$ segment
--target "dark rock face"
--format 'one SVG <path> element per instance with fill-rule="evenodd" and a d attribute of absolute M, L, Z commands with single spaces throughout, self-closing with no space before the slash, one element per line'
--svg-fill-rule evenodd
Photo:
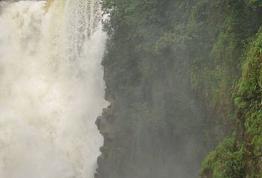
<path fill-rule="evenodd" d="M 98 161 L 99 167 L 95 178 L 190 178 L 197 177 L 199 170 L 201 161 L 208 148 L 205 142 L 205 123 L 203 110 L 199 101 L 196 100 L 191 88 L 190 77 L 190 56 L 186 50 L 181 44 L 173 46 L 169 44 L 168 39 L 173 37 L 166 36 L 163 30 L 169 27 L 171 22 L 173 23 L 182 24 L 183 19 L 177 14 L 172 14 L 172 19 L 159 23 L 153 19 L 150 25 L 142 24 L 122 24 L 124 15 L 114 16 L 111 17 L 111 23 L 120 23 L 113 26 L 114 34 L 110 35 L 103 63 L 105 71 L 106 93 L 106 99 L 111 103 L 110 107 L 104 110 L 103 114 L 97 121 L 98 128 L 104 137 L 104 146 L 101 148 L 102 154 Z M 175 13 L 174 8 L 179 11 L 177 2 L 170 1 L 163 4 L 159 1 L 160 5 L 156 6 L 156 14 L 143 15 L 145 19 L 150 18 L 151 15 L 157 18 L 166 19 L 162 16 L 164 12 Z M 140 31 L 148 31 L 151 35 L 139 34 Z M 134 12 L 135 14 L 147 12 L 143 10 Z M 166 44 L 162 44 L 162 39 L 167 40 Z M 188 3 L 181 4 L 184 6 L 188 6 Z"/>
<path fill-rule="evenodd" d="M 103 116 L 97 120 L 98 127 L 105 139 L 104 145 L 101 149 L 103 155 L 98 159 L 99 167 L 97 177 L 110 178 L 161 178 L 180 177 L 187 178 L 196 177 L 199 169 L 201 159 L 203 155 L 203 135 L 200 124 L 203 123 L 201 115 L 201 110 L 194 100 L 191 98 L 190 93 L 185 87 L 185 79 L 178 77 L 175 82 L 172 76 L 150 80 L 146 84 L 142 83 L 132 89 L 107 94 L 111 97 L 115 94 L 116 98 L 110 100 L 112 105 L 104 111 Z M 117 91 L 113 87 L 110 91 Z M 108 72 L 105 76 L 111 76 Z M 113 79 L 106 79 L 107 82 Z M 165 71 L 169 72 L 170 68 Z M 127 71 L 132 73 L 134 71 Z M 116 71 L 117 69 L 111 70 Z"/>
<path fill-rule="evenodd" d="M 115 33 L 111 40 L 108 41 L 108 51 L 105 56 L 103 63 L 105 71 L 106 93 L 106 99 L 112 104 L 109 108 L 104 110 L 103 116 L 97 119 L 97 124 L 99 129 L 105 139 L 104 145 L 101 149 L 102 155 L 98 160 L 99 167 L 96 177 L 99 178 L 168 178 L 172 177 L 179 178 L 190 178 L 197 177 L 198 172 L 202 158 L 207 149 L 204 143 L 204 131 L 205 123 L 202 110 L 199 103 L 194 97 L 190 88 L 190 76 L 187 53 L 178 49 L 163 49 L 160 54 L 149 54 L 142 50 L 137 49 L 137 40 L 129 40 L 122 36 L 124 32 Z M 147 39 L 146 40 L 140 43 L 146 43 Z"/>

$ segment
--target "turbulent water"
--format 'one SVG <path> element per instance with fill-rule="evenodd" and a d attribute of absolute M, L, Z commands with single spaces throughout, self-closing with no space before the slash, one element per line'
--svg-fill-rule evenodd
<path fill-rule="evenodd" d="M 103 141 L 95 125 L 96 117 L 101 114 L 101 109 L 107 105 L 103 98 L 104 94 L 103 71 L 100 65 L 106 37 L 101 29 L 99 5 L 96 0 L 55 0 L 47 9 L 45 1 L 20 1 L 16 2 L 0 1 L 0 8 L 0 178 L 92 178 L 96 168 L 96 160 L 99 154 L 99 149 Z"/>

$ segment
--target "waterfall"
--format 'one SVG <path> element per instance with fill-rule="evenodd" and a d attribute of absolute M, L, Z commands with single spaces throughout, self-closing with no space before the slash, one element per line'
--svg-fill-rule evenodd
<path fill-rule="evenodd" d="M 99 149 L 103 141 L 95 125 L 96 118 L 100 115 L 102 110 L 107 104 L 104 98 L 104 92 L 103 71 L 100 65 L 105 45 L 106 36 L 101 27 L 99 4 L 97 0 L 54 0 L 47 10 L 45 1 L 19 1 L 15 2 L 1 1 L 0 6 L 0 134 L 0 178 L 93 178 L 96 168 L 96 160 L 100 153 Z"/>

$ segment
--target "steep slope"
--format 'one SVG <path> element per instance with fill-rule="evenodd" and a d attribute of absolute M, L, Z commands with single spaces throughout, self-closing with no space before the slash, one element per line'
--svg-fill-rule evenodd
<path fill-rule="evenodd" d="M 197 177 L 200 170 L 200 163 L 206 153 L 227 135 L 231 135 L 232 132 L 238 133 L 239 127 L 236 111 L 238 107 L 234 102 L 232 96 L 235 92 L 236 83 L 241 76 L 241 65 L 245 58 L 247 45 L 259 30 L 262 20 L 260 1 L 230 0 L 192 0 L 188 1 L 178 0 L 103 0 L 104 12 L 110 13 L 110 19 L 105 21 L 105 29 L 109 35 L 106 54 L 103 63 L 105 69 L 106 93 L 106 99 L 111 102 L 111 106 L 105 110 L 103 116 L 97 120 L 97 124 L 105 139 L 99 163 L 97 178 L 141 178 L 188 178 Z M 235 147 L 235 143 L 240 143 L 238 136 L 227 139 L 218 149 L 223 151 L 225 146 L 237 153 L 230 156 L 241 164 L 242 154 L 240 146 Z M 204 161 L 202 175 L 209 176 L 210 170 L 205 169 L 205 162 L 211 161 Z M 230 163 L 227 168 L 231 169 Z"/>
<path fill-rule="evenodd" d="M 208 156 L 203 163 L 202 173 L 202 177 L 213 178 L 225 177 L 232 178 L 258 178 L 262 177 L 262 100 L 262 52 L 262 33 L 259 31 L 255 40 L 251 44 L 247 51 L 245 58 L 245 64 L 244 64 L 242 77 L 238 83 L 237 89 L 235 93 L 235 103 L 237 107 L 237 126 L 233 135 L 228 138 L 213 151 Z"/>

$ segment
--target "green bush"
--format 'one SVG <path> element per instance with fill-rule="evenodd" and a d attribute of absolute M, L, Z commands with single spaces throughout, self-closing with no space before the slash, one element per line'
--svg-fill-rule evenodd
<path fill-rule="evenodd" d="M 239 178 L 244 177 L 244 166 L 243 162 L 244 154 L 243 147 L 236 146 L 236 143 L 234 137 L 229 137 L 231 138 L 226 138 L 215 150 L 210 153 L 209 154 L 203 162 L 202 165 L 201 176 L 204 178 L 204 177 L 211 178 Z"/>

